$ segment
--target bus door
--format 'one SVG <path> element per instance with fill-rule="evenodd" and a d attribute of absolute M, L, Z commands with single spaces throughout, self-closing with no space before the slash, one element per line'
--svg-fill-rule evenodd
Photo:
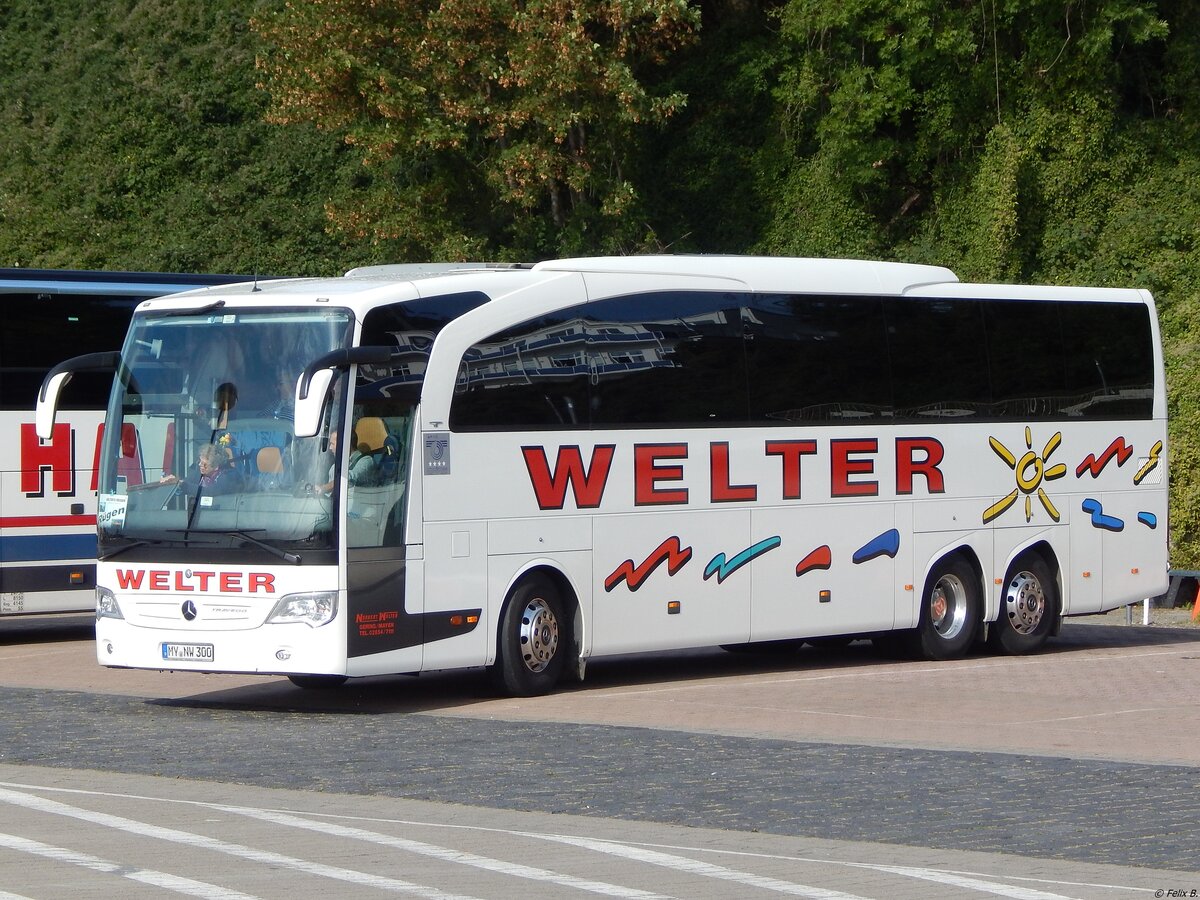
<path fill-rule="evenodd" d="M 386 396 L 386 392 L 372 392 L 360 370 L 358 389 L 348 423 L 331 439 L 338 444 L 339 478 L 345 481 L 345 505 L 340 519 L 344 525 L 347 567 L 347 650 L 349 675 L 420 670 L 423 644 L 426 639 L 419 577 L 413 585 L 406 552 L 405 531 L 414 408 L 412 400 Z"/>

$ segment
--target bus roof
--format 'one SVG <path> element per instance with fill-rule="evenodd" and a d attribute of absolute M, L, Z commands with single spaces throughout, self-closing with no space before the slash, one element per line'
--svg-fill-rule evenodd
<path fill-rule="evenodd" d="M 0 268 L 0 293 L 91 294 L 121 294 L 129 296 L 156 296 L 188 290 L 201 286 L 242 283 L 252 281 L 254 276 L 227 274 L 202 274 L 79 270 L 26 269 L 19 268 Z"/>
<path fill-rule="evenodd" d="M 870 261 L 737 256 L 654 256 L 603 257 L 553 260 L 530 265 L 486 263 L 432 263 L 368 266 L 350 270 L 343 277 L 258 281 L 249 292 L 247 283 L 204 289 L 205 299 L 241 297 L 269 305 L 321 300 L 334 301 L 362 310 L 378 303 L 478 290 L 495 298 L 532 284 L 541 283 L 569 274 L 668 278 L 676 276 L 696 281 L 712 280 L 714 288 L 730 290 L 795 291 L 808 288 L 835 293 L 876 295 L 903 293 L 932 284 L 957 283 L 957 277 L 946 267 Z M 162 298 L 140 308 L 186 308 L 182 298 Z"/>
<path fill-rule="evenodd" d="M 657 289 L 672 289 L 672 279 L 679 279 L 681 288 L 788 293 L 814 292 L 854 296 L 906 296 L 934 298 L 1076 299 L 1151 302 L 1145 293 L 1138 290 L 962 283 L 949 268 L 916 264 L 839 259 L 687 255 L 656 255 L 549 260 L 531 265 L 474 262 L 383 265 L 354 268 L 341 277 L 264 280 L 219 285 L 144 301 L 139 310 L 185 309 L 202 297 L 206 303 L 219 299 L 273 306 L 330 303 L 352 308 L 357 315 L 382 304 L 477 290 L 507 306 L 506 295 L 521 293 L 521 289 L 575 275 L 604 284 L 601 295 L 616 295 L 636 288 L 640 281 L 654 282 Z"/>

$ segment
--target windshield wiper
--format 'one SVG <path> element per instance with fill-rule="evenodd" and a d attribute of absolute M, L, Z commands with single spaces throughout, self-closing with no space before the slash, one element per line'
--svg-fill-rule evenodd
<path fill-rule="evenodd" d="M 240 538 L 266 551 L 290 564 L 297 565 L 302 562 L 302 558 L 299 554 L 290 553 L 254 537 L 248 531 L 240 530 L 212 530 L 188 528 L 190 529 L 172 529 L 171 531 L 184 534 L 186 540 L 186 535 L 190 534 L 223 535 Z M 267 529 L 255 529 L 264 533 Z"/>
<path fill-rule="evenodd" d="M 167 543 L 163 539 L 156 539 L 148 538 L 134 540 L 122 547 L 118 547 L 103 555 L 98 555 L 98 559 L 106 561 L 124 553 L 129 550 L 142 546 Z"/>

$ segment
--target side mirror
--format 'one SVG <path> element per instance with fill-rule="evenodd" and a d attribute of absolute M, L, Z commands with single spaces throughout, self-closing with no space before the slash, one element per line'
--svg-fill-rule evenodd
<path fill-rule="evenodd" d="M 315 372 L 310 376 L 307 387 L 307 393 L 302 393 L 303 378 L 298 379 L 294 407 L 294 433 L 296 438 L 314 437 L 319 433 L 326 400 L 334 377 L 334 369 L 326 368 Z"/>
<path fill-rule="evenodd" d="M 58 364 L 49 371 L 43 381 L 38 395 L 35 416 L 35 429 L 38 436 L 44 440 L 52 438 L 60 392 L 70 379 L 72 374 L 79 371 L 116 371 L 120 363 L 120 351 L 111 351 L 78 356 Z"/>
<path fill-rule="evenodd" d="M 52 437 L 56 418 L 57 404 L 62 387 L 71 379 L 72 373 L 68 371 L 48 376 L 41 387 L 37 400 L 35 415 L 35 427 L 38 437 L 45 440 Z"/>
<path fill-rule="evenodd" d="M 385 364 L 391 361 L 393 348 L 365 346 L 356 348 L 332 351 L 308 364 L 297 382 L 294 409 L 294 433 L 296 438 L 314 437 L 319 433 L 325 403 L 334 375 L 334 370 L 347 369 L 354 364 Z"/>

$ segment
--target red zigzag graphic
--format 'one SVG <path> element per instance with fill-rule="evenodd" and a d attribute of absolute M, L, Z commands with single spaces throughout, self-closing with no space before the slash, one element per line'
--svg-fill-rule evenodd
<path fill-rule="evenodd" d="M 1124 465 L 1133 452 L 1133 448 L 1126 443 L 1124 437 L 1117 437 L 1109 446 L 1098 459 L 1093 454 L 1089 454 L 1079 465 L 1076 470 L 1076 478 L 1082 477 L 1085 471 L 1090 470 L 1093 478 L 1097 478 L 1101 472 L 1115 456 L 1118 462 L 1118 466 Z"/>
<path fill-rule="evenodd" d="M 673 536 L 663 541 L 639 566 L 635 566 L 633 560 L 627 560 L 617 567 L 615 571 L 606 578 L 604 585 L 606 592 L 611 592 L 622 580 L 626 581 L 628 587 L 631 592 L 637 591 L 649 576 L 664 562 L 668 562 L 668 574 L 673 575 L 692 557 L 692 548 L 681 548 L 679 537 Z"/>

